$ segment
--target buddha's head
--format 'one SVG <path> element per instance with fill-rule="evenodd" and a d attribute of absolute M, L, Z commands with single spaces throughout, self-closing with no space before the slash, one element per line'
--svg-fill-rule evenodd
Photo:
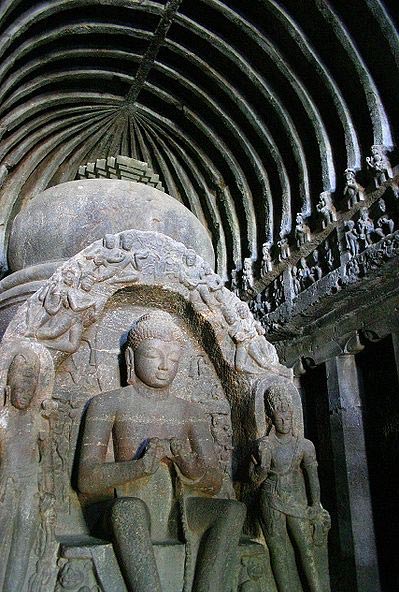
<path fill-rule="evenodd" d="M 40 363 L 36 354 L 25 351 L 22 353 L 17 353 L 12 360 L 8 369 L 7 384 L 9 391 L 10 400 L 13 407 L 20 410 L 26 410 L 30 405 L 37 391 L 40 368 Z"/>
<path fill-rule="evenodd" d="M 278 384 L 269 388 L 265 397 L 265 404 L 266 412 L 271 421 L 277 433 L 282 434 L 287 434 L 293 432 L 293 409 L 291 393 L 285 384 Z"/>
<path fill-rule="evenodd" d="M 129 332 L 127 343 L 126 358 L 128 369 L 128 383 L 132 384 L 137 379 L 149 387 L 161 389 L 170 386 L 177 374 L 179 362 L 181 357 L 183 336 L 180 330 L 174 322 L 169 314 L 159 311 L 143 314 Z"/>

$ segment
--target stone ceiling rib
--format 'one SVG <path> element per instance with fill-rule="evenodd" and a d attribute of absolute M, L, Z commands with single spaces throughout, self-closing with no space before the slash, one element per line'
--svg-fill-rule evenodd
<path fill-rule="evenodd" d="M 233 268 L 241 269 L 243 258 L 260 259 L 262 243 L 271 242 L 277 257 L 277 241 L 293 232 L 296 213 L 302 212 L 316 232 L 316 203 L 322 191 L 332 192 L 335 205 L 340 207 L 345 167 L 360 170 L 360 182 L 367 182 L 365 159 L 372 143 L 384 143 L 390 150 L 397 141 L 392 123 L 398 113 L 399 98 L 381 88 L 378 62 L 362 36 L 362 29 L 339 0 L 328 2 L 309 0 L 306 11 L 296 0 L 255 0 L 247 4 L 234 0 L 107 0 L 44 0 L 40 2 L 4 0 L 0 8 L 0 165 L 7 169 L 0 190 L 2 244 L 6 250 L 10 221 L 20 208 L 48 185 L 74 178 L 80 164 L 118 154 L 148 159 L 170 193 L 190 208 L 207 227 L 218 255 L 218 270 L 226 279 Z M 383 6 L 378 0 L 358 0 L 357 12 L 381 38 L 386 64 L 396 68 L 399 44 L 389 12 L 390 1 Z M 397 152 L 392 152 L 391 163 L 397 165 Z M 395 78 L 394 70 L 386 74 Z"/>

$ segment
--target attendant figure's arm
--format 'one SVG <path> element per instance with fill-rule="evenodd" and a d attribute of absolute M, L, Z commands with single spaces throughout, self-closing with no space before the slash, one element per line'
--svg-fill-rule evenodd
<path fill-rule="evenodd" d="M 136 460 L 117 462 L 106 462 L 106 455 L 114 421 L 114 414 L 111 410 L 107 410 L 103 402 L 98 403 L 94 398 L 89 405 L 86 418 L 80 460 L 78 482 L 79 490 L 83 493 L 96 493 L 106 489 L 116 487 L 155 473 L 159 466 L 159 452 L 157 446 L 150 443 L 143 457 Z"/>
<path fill-rule="evenodd" d="M 271 464 L 271 450 L 266 438 L 262 438 L 257 443 L 256 448 L 251 456 L 250 468 L 249 471 L 251 480 L 257 488 L 267 479 L 270 470 Z"/>
<path fill-rule="evenodd" d="M 310 506 L 319 511 L 322 509 L 320 501 L 320 486 L 317 467 L 318 467 L 314 445 L 311 441 L 304 439 L 303 458 L 302 464 L 306 475 L 309 487 Z"/>

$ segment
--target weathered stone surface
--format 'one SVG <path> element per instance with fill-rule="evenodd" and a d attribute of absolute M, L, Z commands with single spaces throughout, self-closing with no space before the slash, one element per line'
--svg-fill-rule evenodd
<path fill-rule="evenodd" d="M 9 265 L 12 272 L 44 262 L 68 259 L 96 240 L 106 235 L 128 229 L 151 230 L 162 233 L 184 243 L 187 247 L 192 248 L 214 268 L 215 263 L 212 243 L 206 230 L 192 213 L 170 196 L 150 186 L 135 182 L 106 179 L 92 179 L 68 182 L 48 189 L 30 202 L 27 208 L 19 213 L 14 220 L 10 238 L 9 255 Z"/>
<path fill-rule="evenodd" d="M 184 590 L 199 590 L 204 585 L 221 592 L 241 584 L 236 554 L 245 513 L 244 506 L 235 500 L 233 481 L 245 474 L 248 445 L 256 437 L 258 408 L 253 397 L 254 384 L 289 384 L 291 373 L 279 363 L 274 349 L 265 339 L 262 328 L 253 318 L 247 305 L 225 288 L 220 278 L 196 252 L 158 232 L 130 230 L 96 241 L 67 262 L 20 308 L 8 328 L 2 342 L 4 363 L 3 380 L 6 385 L 9 353 L 22 348 L 43 350 L 57 371 L 51 407 L 45 410 L 49 422 L 47 453 L 38 459 L 38 507 L 35 515 L 40 532 L 46 532 L 39 554 L 34 543 L 28 543 L 25 585 L 29 583 L 32 592 L 45 591 L 62 590 L 75 580 L 90 587 L 95 580 L 112 592 L 121 573 L 128 589 L 155 592 L 165 580 L 170 589 L 178 587 L 184 572 Z M 241 570 L 256 582 L 271 579 L 267 553 L 261 571 L 243 564 Z M 88 534 L 114 540 L 114 552 L 120 568 L 101 542 L 92 541 L 91 557 L 87 557 Z M 167 558 L 175 547 L 155 549 L 157 544 L 181 543 L 176 555 L 185 561 L 172 573 Z M 57 537 L 63 542 L 62 561 L 56 564 Z M 295 400 L 296 417 L 301 418 L 299 395 Z M 109 506 L 106 501 L 115 489 L 118 498 Z M 109 577 L 103 576 L 106 563 L 109 567 Z M 128 367 L 120 360 L 124 354 Z"/>
<path fill-rule="evenodd" d="M 279 592 L 291 592 L 298 589 L 302 589 L 301 584 L 314 592 L 326 592 L 330 589 L 328 573 L 327 548 L 327 537 L 330 526 L 330 517 L 320 504 L 320 486 L 317 471 L 316 453 L 313 444 L 298 432 L 294 422 L 294 404 L 292 393 L 296 387 L 272 385 L 262 394 L 270 427 L 256 442 L 251 459 L 250 474 L 253 482 L 258 491 L 258 508 L 260 524 L 269 550 L 272 569 Z"/>

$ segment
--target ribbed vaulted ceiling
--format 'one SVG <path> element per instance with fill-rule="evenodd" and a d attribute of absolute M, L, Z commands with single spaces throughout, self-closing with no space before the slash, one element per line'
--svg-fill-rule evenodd
<path fill-rule="evenodd" d="M 360 169 L 359 180 L 365 180 L 365 160 L 372 144 L 382 144 L 392 150 L 396 141 L 394 123 L 399 120 L 399 48 L 394 5 L 374 0 L 169 0 L 2 0 L 0 7 L 0 138 L 1 213 L 6 243 L 10 220 L 36 193 L 52 185 L 75 178 L 80 165 L 108 156 L 127 155 L 148 162 L 161 177 L 165 190 L 189 207 L 208 228 L 217 251 L 219 272 L 224 273 L 241 264 L 243 257 L 259 260 L 262 243 L 291 233 L 296 212 L 301 211 L 311 220 L 321 191 L 330 191 L 338 206 L 345 168 Z M 390 152 L 391 164 L 397 164 L 396 152 Z"/>

